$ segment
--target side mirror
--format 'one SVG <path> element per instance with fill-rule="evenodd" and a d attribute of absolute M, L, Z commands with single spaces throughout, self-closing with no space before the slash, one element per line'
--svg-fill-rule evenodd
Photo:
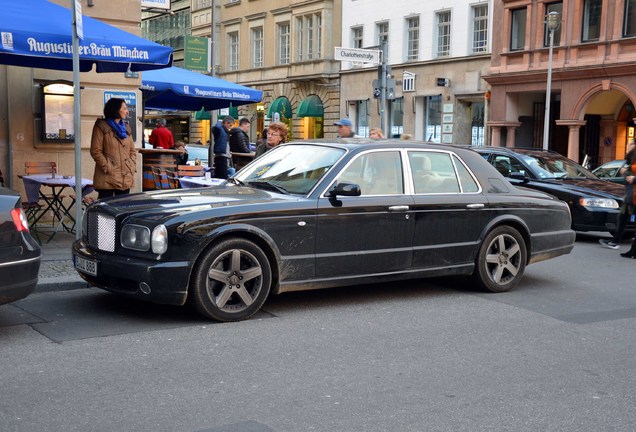
<path fill-rule="evenodd" d="M 343 182 L 335 184 L 327 193 L 327 196 L 331 197 L 342 196 L 360 196 L 361 194 L 360 186 L 357 184 Z"/>
<path fill-rule="evenodd" d="M 528 182 L 529 180 L 528 176 L 526 174 L 519 172 L 511 172 L 509 176 L 509 178 L 525 182 Z"/>

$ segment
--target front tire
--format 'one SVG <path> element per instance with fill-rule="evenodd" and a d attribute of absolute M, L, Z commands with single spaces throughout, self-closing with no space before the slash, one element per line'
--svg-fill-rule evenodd
<path fill-rule="evenodd" d="M 244 320 L 255 314 L 261 307 L 269 294 L 271 283 L 271 268 L 267 257 L 260 247 L 248 240 L 234 238 L 224 240 L 210 249 L 200 261 L 195 269 L 191 295 L 193 305 L 200 314 L 215 320 L 225 322 Z"/>
<path fill-rule="evenodd" d="M 525 269 L 527 258 L 527 249 L 524 239 L 518 231 L 508 226 L 501 226 L 496 228 L 487 235 L 482 244 L 476 262 L 474 276 L 478 283 L 486 290 L 492 292 L 505 292 L 510 290 L 518 284 L 522 277 Z"/>

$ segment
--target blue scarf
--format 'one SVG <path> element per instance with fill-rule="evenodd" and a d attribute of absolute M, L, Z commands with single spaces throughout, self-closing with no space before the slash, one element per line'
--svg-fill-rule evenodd
<path fill-rule="evenodd" d="M 124 121 L 122 120 L 121 119 L 119 123 L 113 119 L 110 118 L 106 120 L 109 125 L 114 131 L 120 139 L 124 139 L 128 137 L 128 134 L 126 130 L 126 125 Z"/>

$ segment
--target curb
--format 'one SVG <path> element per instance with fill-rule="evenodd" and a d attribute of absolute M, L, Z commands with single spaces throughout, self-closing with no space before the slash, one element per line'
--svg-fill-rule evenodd
<path fill-rule="evenodd" d="M 76 277 L 56 277 L 52 278 L 40 278 L 33 293 L 38 293 L 62 291 L 88 288 L 89 284 L 85 281 Z"/>

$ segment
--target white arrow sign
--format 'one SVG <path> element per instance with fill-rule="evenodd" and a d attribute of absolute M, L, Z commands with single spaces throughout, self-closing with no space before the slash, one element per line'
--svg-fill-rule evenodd
<path fill-rule="evenodd" d="M 375 50 L 357 49 L 351 48 L 335 47 L 335 51 L 334 58 L 335 60 L 355 62 L 373 63 L 378 64 L 380 63 L 380 50 Z"/>

